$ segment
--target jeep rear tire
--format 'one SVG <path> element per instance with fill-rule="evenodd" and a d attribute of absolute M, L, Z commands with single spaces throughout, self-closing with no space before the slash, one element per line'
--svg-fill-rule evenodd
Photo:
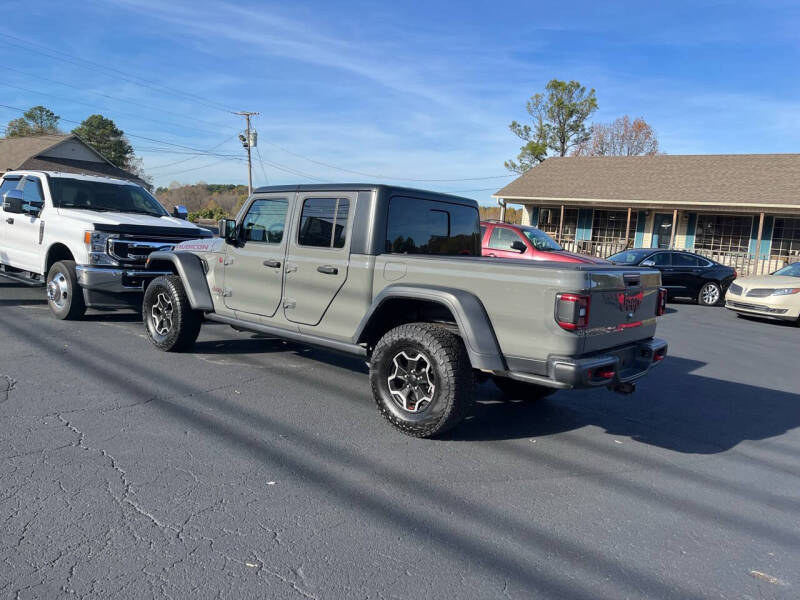
<path fill-rule="evenodd" d="M 173 275 L 156 277 L 148 286 L 144 295 L 142 311 L 146 335 L 155 346 L 164 351 L 177 352 L 188 350 L 193 346 L 199 334 L 202 321 L 202 314 L 192 309 L 180 277 Z"/>
<path fill-rule="evenodd" d="M 397 327 L 387 332 L 376 345 L 370 361 L 370 379 L 374 398 L 383 416 L 398 430 L 413 437 L 432 437 L 452 429 L 466 416 L 473 402 L 474 376 L 464 343 L 459 336 L 440 326 L 428 323 L 409 323 Z"/>
<path fill-rule="evenodd" d="M 506 400 L 519 401 L 537 401 L 551 395 L 558 390 L 543 386 L 512 379 L 510 378 L 497 376 L 492 379 L 498 389 L 503 393 Z"/>
<path fill-rule="evenodd" d="M 71 260 L 65 260 L 54 263 L 48 271 L 46 281 L 46 290 L 50 311 L 57 318 L 63 320 L 76 320 L 84 315 L 86 308 L 83 291 L 78 284 L 75 266 L 75 262 Z"/>

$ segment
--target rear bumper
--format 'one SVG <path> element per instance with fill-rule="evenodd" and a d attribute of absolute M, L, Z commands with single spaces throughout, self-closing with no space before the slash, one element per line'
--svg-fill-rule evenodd
<path fill-rule="evenodd" d="M 108 268 L 85 265 L 76 265 L 76 272 L 78 283 L 84 290 L 88 290 L 109 293 L 143 292 L 146 283 L 158 276 L 171 274 L 170 273 L 135 269 Z"/>
<path fill-rule="evenodd" d="M 510 372 L 506 374 L 510 378 L 559 389 L 585 388 L 607 386 L 631 382 L 645 375 L 666 357 L 668 349 L 667 341 L 655 338 L 610 349 L 603 352 L 580 358 L 550 357 L 546 376 L 519 372 Z"/>

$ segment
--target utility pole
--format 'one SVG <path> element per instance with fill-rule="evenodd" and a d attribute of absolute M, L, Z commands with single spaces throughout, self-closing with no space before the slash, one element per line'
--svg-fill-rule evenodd
<path fill-rule="evenodd" d="M 251 152 L 251 148 L 257 145 L 257 131 L 251 131 L 251 116 L 259 115 L 258 112 L 241 111 L 233 113 L 245 117 L 246 121 L 246 134 L 240 134 L 239 138 L 243 146 L 247 150 L 248 170 L 248 195 L 252 195 L 252 173 Z"/>

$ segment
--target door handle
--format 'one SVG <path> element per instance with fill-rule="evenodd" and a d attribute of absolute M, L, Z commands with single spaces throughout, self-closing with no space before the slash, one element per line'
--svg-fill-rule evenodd
<path fill-rule="evenodd" d="M 491 253 L 486 256 L 490 257 L 496 257 L 496 254 L 492 253 Z"/>
<path fill-rule="evenodd" d="M 276 260 L 266 260 L 262 263 L 265 267 L 276 268 L 280 268 L 281 266 L 281 262 Z"/>
<path fill-rule="evenodd" d="M 333 266 L 325 265 L 323 266 L 321 266 L 317 267 L 317 271 L 324 274 L 334 275 L 338 274 L 338 268 Z"/>
<path fill-rule="evenodd" d="M 14 224 L 14 218 L 9 217 L 7 218 L 6 219 L 6 223 L 9 224 Z"/>

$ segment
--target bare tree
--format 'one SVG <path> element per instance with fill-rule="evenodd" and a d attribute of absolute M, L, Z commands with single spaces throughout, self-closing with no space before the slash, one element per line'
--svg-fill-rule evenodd
<path fill-rule="evenodd" d="M 655 131 L 643 118 L 639 117 L 632 120 L 627 114 L 610 123 L 592 125 L 592 137 L 577 146 L 573 152 L 572 156 L 621 156 L 654 155 L 659 154 L 659 143 Z"/>

